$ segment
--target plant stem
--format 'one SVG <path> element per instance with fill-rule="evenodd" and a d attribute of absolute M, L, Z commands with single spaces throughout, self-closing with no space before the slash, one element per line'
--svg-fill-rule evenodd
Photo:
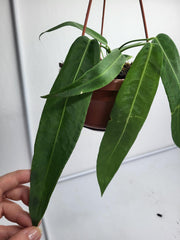
<path fill-rule="evenodd" d="M 104 23 L 105 15 L 106 1 L 107 0 L 104 0 L 103 9 L 102 18 L 101 31 L 101 35 L 103 35 Z"/>
<path fill-rule="evenodd" d="M 152 38 L 144 39 L 137 39 L 129 41 L 120 46 L 119 49 L 120 50 L 125 46 L 131 43 L 143 41 L 147 41 L 148 40 L 149 41 L 154 39 L 153 36 Z"/>
<path fill-rule="evenodd" d="M 89 0 L 89 2 L 87 10 L 85 19 L 84 26 L 82 34 L 83 37 L 85 34 L 86 29 L 88 20 L 91 7 L 92 3 L 92 0 Z"/>
<path fill-rule="evenodd" d="M 144 25 L 145 35 L 148 43 L 148 37 L 149 39 L 148 33 L 146 20 L 145 15 L 144 9 L 143 2 L 142 0 L 139 0 L 140 5 L 141 9 L 142 16 Z"/>
<path fill-rule="evenodd" d="M 133 44 L 131 45 L 125 46 L 119 50 L 122 52 L 129 49 L 137 47 L 143 46 L 147 43 L 140 42 L 140 43 Z"/>

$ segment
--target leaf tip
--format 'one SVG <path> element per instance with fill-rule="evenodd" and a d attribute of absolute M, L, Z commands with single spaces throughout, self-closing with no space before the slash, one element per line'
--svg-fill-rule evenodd
<path fill-rule="evenodd" d="M 39 36 L 39 40 L 41 40 L 42 35 L 46 32 L 42 32 Z"/>
<path fill-rule="evenodd" d="M 101 197 L 103 197 L 105 190 L 100 189 L 101 193 Z"/>
<path fill-rule="evenodd" d="M 101 197 L 103 197 L 103 196 L 108 184 L 105 184 L 107 183 L 103 180 L 105 179 L 102 179 L 98 178 L 98 182 L 100 189 Z"/>
<path fill-rule="evenodd" d="M 43 99 L 47 99 L 49 95 L 44 95 L 40 97 Z"/>

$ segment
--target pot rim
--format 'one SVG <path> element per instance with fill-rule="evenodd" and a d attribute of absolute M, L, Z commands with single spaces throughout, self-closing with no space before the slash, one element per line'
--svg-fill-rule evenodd
<path fill-rule="evenodd" d="M 115 79 L 107 85 L 102 88 L 98 89 L 100 90 L 105 91 L 118 91 L 120 87 L 124 80 L 125 79 Z"/>

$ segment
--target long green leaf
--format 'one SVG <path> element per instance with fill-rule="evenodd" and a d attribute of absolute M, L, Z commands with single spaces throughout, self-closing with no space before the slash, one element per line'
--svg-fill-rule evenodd
<path fill-rule="evenodd" d="M 36 140 L 31 172 L 30 204 L 30 214 L 32 219 L 33 225 L 37 225 L 41 219 L 47 207 L 51 195 L 62 171 L 71 154 L 74 147 L 77 141 L 84 123 L 91 96 L 91 94 L 85 94 L 81 96 L 69 98 L 55 98 L 47 100 L 42 114 Z M 57 78 L 53 86 L 51 91 L 64 87 L 79 78 L 86 71 L 99 62 L 100 50 L 99 43 L 95 40 L 90 40 L 86 37 L 79 37 L 73 44 L 65 61 L 64 65 Z"/>
<path fill-rule="evenodd" d="M 160 75 L 160 71 L 162 63 L 162 54 L 157 44 L 147 43 L 137 56 L 129 71 L 125 80 L 118 94 L 113 108 L 111 114 L 111 119 L 108 124 L 105 134 L 101 143 L 100 149 L 97 162 L 97 176 L 102 195 L 106 188 L 117 171 L 126 155 L 130 149 L 136 138 L 147 116 L 154 97 L 157 89 Z"/>
<path fill-rule="evenodd" d="M 169 36 L 168 36 L 164 34 L 160 34 L 155 38 L 155 42 L 158 43 L 163 53 L 163 64 L 161 74 L 162 81 L 167 94 L 171 110 L 172 117 L 171 124 L 172 136 L 175 143 L 179 148 L 180 146 L 180 57 L 177 49 L 174 43 Z"/>
<path fill-rule="evenodd" d="M 67 26 L 71 26 L 77 28 L 81 30 L 83 30 L 83 25 L 76 22 L 71 21 L 67 21 L 67 22 L 62 23 L 48 30 L 41 33 L 39 37 L 40 37 L 44 34 L 48 32 L 54 31 L 60 28 Z M 107 45 L 107 40 L 105 38 L 95 31 L 87 27 L 86 29 L 86 33 L 93 38 L 97 40 L 101 43 L 105 45 Z"/>
<path fill-rule="evenodd" d="M 92 92 L 107 85 L 108 84 L 119 74 L 123 66 L 128 59 L 130 59 L 130 56 L 126 55 L 122 55 L 120 51 L 117 49 L 113 51 L 106 57 L 92 68 L 85 73 L 75 82 L 63 89 L 60 89 L 55 92 L 50 93 L 49 95 L 43 96 L 43 98 L 56 97 L 64 97 L 80 95 L 85 93 Z"/>

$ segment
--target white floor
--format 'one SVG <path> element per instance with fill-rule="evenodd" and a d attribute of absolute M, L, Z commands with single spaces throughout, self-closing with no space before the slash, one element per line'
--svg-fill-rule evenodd
<path fill-rule="evenodd" d="M 169 240 L 180 239 L 180 190 L 179 192 L 180 176 L 179 172 L 180 166 L 180 151 L 175 148 L 157 154 L 134 161 L 123 164 L 114 180 L 113 180 L 102 198 L 100 196 L 95 174 L 91 174 L 72 180 L 59 183 L 56 188 L 45 217 L 45 223 L 47 227 L 48 239 L 54 240 L 58 239 L 63 240 L 80 240 L 84 239 L 89 240 L 108 240 L 110 239 L 117 240 L 121 239 L 126 240 L 161 240 Z"/>

